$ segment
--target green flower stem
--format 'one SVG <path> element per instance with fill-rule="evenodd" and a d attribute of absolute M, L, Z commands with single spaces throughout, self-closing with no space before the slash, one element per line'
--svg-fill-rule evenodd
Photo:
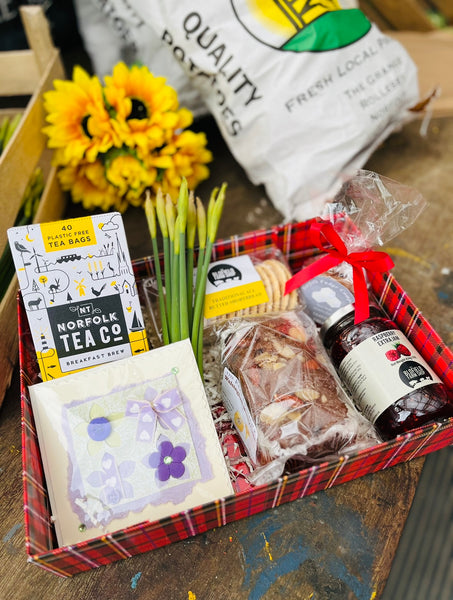
<path fill-rule="evenodd" d="M 197 360 L 200 373 L 203 377 L 202 347 L 200 350 L 200 344 L 202 344 L 203 330 L 200 323 L 203 322 L 203 314 L 205 299 L 206 285 L 207 275 L 212 253 L 213 246 L 216 238 L 218 227 L 223 209 L 226 189 L 226 184 L 222 184 L 220 191 L 218 191 L 217 198 L 212 193 L 208 211 L 207 234 L 207 241 L 200 273 L 200 278 L 196 290 L 193 321 L 191 341 L 194 352 Z"/>
<path fill-rule="evenodd" d="M 175 231 L 176 211 L 170 196 L 167 194 L 165 207 L 166 217 L 166 221 L 168 228 L 168 233 L 169 239 L 171 243 L 170 246 L 175 243 Z M 170 254 L 170 269 L 171 267 L 171 262 L 173 255 L 173 251 Z"/>
<path fill-rule="evenodd" d="M 197 262 L 197 266 L 192 323 L 191 336 L 191 342 L 199 369 L 201 375 L 203 370 L 202 355 L 202 346 L 203 332 L 202 328 L 203 318 L 199 318 L 197 327 L 195 315 L 195 307 L 197 303 L 197 299 L 201 293 L 204 297 L 205 290 L 200 293 L 202 268 L 206 251 L 207 232 L 206 213 L 204 206 L 200 199 L 196 197 L 197 223 L 198 240 L 199 244 Z M 204 304 L 204 299 L 201 308 L 201 314 L 203 314 Z"/>
<path fill-rule="evenodd" d="M 192 328 L 193 310 L 193 292 L 194 258 L 194 247 L 188 247 L 186 251 L 186 277 L 187 299 L 187 310 L 188 316 L 189 334 L 190 338 Z"/>
<path fill-rule="evenodd" d="M 207 275 L 225 199 L 226 184 L 222 184 L 221 189 L 215 188 L 211 194 L 206 215 L 203 204 L 198 198 L 194 201 L 193 195 L 188 192 L 187 181 L 183 178 L 176 209 L 169 195 L 164 200 L 162 193 L 157 193 L 155 209 L 148 195 L 145 202 L 145 210 L 152 241 L 155 268 L 158 284 L 159 298 L 164 344 L 190 338 L 201 376 L 203 377 L 203 354 L 204 312 Z M 159 259 L 157 239 L 157 220 L 160 227 L 163 239 L 164 255 L 165 284 L 166 294 L 163 293 L 162 276 Z M 199 242 L 195 291 L 193 291 L 193 275 L 195 238 L 197 233 Z"/>
<path fill-rule="evenodd" d="M 179 235 L 179 280 L 180 310 L 179 314 L 180 320 L 180 333 L 181 339 L 185 339 L 189 337 L 188 304 L 187 278 L 186 263 L 186 231 L 188 216 L 188 209 L 189 199 L 187 181 L 183 178 L 180 188 L 177 207 L 178 216 L 176 221 L 177 225 L 175 229 L 175 235 Z"/>
<path fill-rule="evenodd" d="M 177 205 L 177 213 L 180 218 L 180 222 L 179 231 L 185 232 L 187 224 L 188 212 L 188 202 L 189 204 L 188 193 L 187 182 L 185 178 L 183 178 L 180 188 Z"/>
<path fill-rule="evenodd" d="M 195 352 L 196 359 L 200 374 L 203 379 L 203 371 L 204 373 L 203 364 L 204 328 L 204 318 L 200 318 L 198 325 L 198 337 L 196 342 L 197 346 Z M 203 315 L 205 302 L 203 298 L 202 313 Z"/>
<path fill-rule="evenodd" d="M 157 217 L 163 240 L 164 264 L 164 283 L 166 292 L 165 294 L 167 315 L 170 311 L 171 283 L 170 270 L 170 249 L 169 232 L 167 224 L 166 210 L 164 197 L 161 189 L 159 188 L 156 197 L 156 211 Z"/>
<path fill-rule="evenodd" d="M 199 283 L 201 270 L 201 266 L 203 262 L 206 245 L 206 214 L 203 203 L 197 196 L 196 202 L 197 218 L 197 226 L 199 246 L 197 262 L 197 269 L 195 286 L 195 297 L 197 293 L 196 291 L 199 287 Z"/>
<path fill-rule="evenodd" d="M 200 326 L 203 321 L 203 312 L 205 300 L 206 283 L 213 243 L 209 239 L 206 248 L 204 252 L 203 261 L 199 270 L 199 276 L 198 283 L 196 288 L 193 318 L 191 341 L 193 350 L 196 357 L 199 369 L 201 375 L 203 375 L 203 364 L 200 358 L 199 344 L 201 343 L 200 337 L 203 337 L 203 328 Z"/>
<path fill-rule="evenodd" d="M 165 266 L 166 286 L 167 308 L 169 319 L 169 330 L 172 331 L 172 299 L 174 294 L 173 289 L 173 279 L 174 259 L 175 253 L 174 249 L 175 237 L 175 222 L 176 218 L 174 206 L 170 196 L 166 195 L 165 206 L 166 222 L 168 230 L 168 259 Z M 165 245 L 164 247 L 164 253 L 165 251 Z"/>
<path fill-rule="evenodd" d="M 172 290 L 170 302 L 171 306 L 170 329 L 170 337 L 172 342 L 180 341 L 181 337 L 180 326 L 180 300 L 179 277 L 180 245 L 180 239 L 179 235 L 176 235 L 173 244 L 173 249 L 171 271 L 171 290 Z"/>
<path fill-rule="evenodd" d="M 151 239 L 155 239 L 157 235 L 156 217 L 150 194 L 151 193 L 147 192 L 145 202 L 145 213 L 147 220 L 148 227 Z"/>
<path fill-rule="evenodd" d="M 216 201 L 216 198 L 218 194 L 220 188 L 216 187 L 212 190 L 208 204 L 207 213 L 207 224 L 212 223 L 212 215 Z"/>
<path fill-rule="evenodd" d="M 208 211 L 208 216 L 207 235 L 210 242 L 214 243 L 216 238 L 218 227 L 223 210 L 224 203 L 227 184 L 223 183 L 215 201 L 211 215 Z"/>
<path fill-rule="evenodd" d="M 187 238 L 186 261 L 186 274 L 187 296 L 188 321 L 189 323 L 189 336 L 191 332 L 193 312 L 193 282 L 194 260 L 194 249 L 196 232 L 197 220 L 196 208 L 194 198 L 193 192 L 189 192 L 188 214 L 187 225 Z"/>
<path fill-rule="evenodd" d="M 162 338 L 165 345 L 169 343 L 169 338 L 167 318 L 162 282 L 162 278 L 157 241 L 157 232 L 155 211 L 149 194 L 147 194 L 145 202 L 145 212 L 147 219 L 148 226 L 151 237 L 156 278 L 158 289 L 158 297 L 161 320 L 162 332 Z"/>
<path fill-rule="evenodd" d="M 158 281 L 158 291 L 159 307 L 161 319 L 162 333 L 163 344 L 165 345 L 169 344 L 170 340 L 168 327 L 168 323 L 165 299 L 163 292 L 162 279 L 157 241 L 155 238 L 152 238 L 152 242 L 154 261 L 157 283 Z"/>
<path fill-rule="evenodd" d="M 185 251 L 185 232 L 180 232 L 179 236 L 180 238 L 180 247 L 179 270 L 179 279 L 178 283 L 179 287 L 180 303 L 180 333 L 181 339 L 190 338 L 188 314 L 188 300 L 186 268 Z"/>
<path fill-rule="evenodd" d="M 171 298 L 171 273 L 170 269 L 171 259 L 171 255 L 170 240 L 168 236 L 163 238 L 164 264 L 164 274 L 165 294 L 166 306 L 167 314 L 170 314 L 170 310 L 171 304 L 170 300 Z"/>

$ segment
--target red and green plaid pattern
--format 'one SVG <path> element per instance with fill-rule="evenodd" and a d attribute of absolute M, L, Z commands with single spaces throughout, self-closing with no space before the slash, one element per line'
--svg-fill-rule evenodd
<path fill-rule="evenodd" d="M 73 546 L 58 548 L 55 541 L 41 460 L 27 386 L 39 380 L 34 349 L 23 305 L 19 295 L 18 311 L 19 315 L 23 461 L 24 504 L 27 553 L 31 562 L 60 576 L 69 576 L 172 543 L 331 487 L 443 448 L 453 442 L 453 419 L 421 427 L 393 440 L 336 460 L 319 464 L 279 479 L 273 483 L 248 490 L 155 522 L 147 522 Z M 453 355 L 391 275 L 373 275 L 371 282 L 373 290 L 389 314 L 406 333 L 420 352 L 449 387 L 453 388 Z M 281 249 L 294 270 L 299 269 L 305 258 L 317 252 L 310 245 L 308 233 L 310 222 L 274 227 L 267 231 L 257 231 L 218 242 L 215 247 L 215 260 L 241 254 L 273 244 Z M 143 259 L 133 264 L 138 281 L 153 274 L 151 259 Z"/>

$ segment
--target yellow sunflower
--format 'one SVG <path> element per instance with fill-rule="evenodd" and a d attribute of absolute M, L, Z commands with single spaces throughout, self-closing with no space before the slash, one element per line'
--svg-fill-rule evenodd
<path fill-rule="evenodd" d="M 136 206 L 143 204 L 146 189 L 156 192 L 159 186 L 176 201 L 183 176 L 192 189 L 210 174 L 206 164 L 212 160 L 212 154 L 206 147 L 205 134 L 192 132 L 186 129 L 194 121 L 191 111 L 179 107 L 177 93 L 162 77 L 154 76 L 145 65 L 128 67 L 120 62 L 114 68 L 111 76 L 106 76 L 104 87 L 96 76 L 91 77 L 81 67 L 75 66 L 72 81 L 54 81 L 54 90 L 45 93 L 44 100 L 48 124 L 44 130 L 48 137 L 48 146 L 54 149 L 53 164 L 59 168 L 59 178 L 63 189 L 70 192 L 75 203 L 80 201 L 87 210 L 99 208 L 105 211 L 112 209 L 123 212 L 130 203 Z"/>
<path fill-rule="evenodd" d="M 111 150 L 105 157 L 105 176 L 108 182 L 115 187 L 119 196 L 124 197 L 133 204 L 141 204 L 141 198 L 146 188 L 152 185 L 156 178 L 157 173 L 156 169 L 148 169 L 142 161 L 137 156 L 134 152 L 124 148 Z"/>
<path fill-rule="evenodd" d="M 166 156 L 171 159 L 171 165 L 165 168 L 161 175 L 160 185 L 164 193 L 169 193 L 173 200 L 177 200 L 182 179 L 186 178 L 189 189 L 195 189 L 198 184 L 209 177 L 209 170 L 206 164 L 212 161 L 213 157 L 211 151 L 206 148 L 206 136 L 203 132 L 197 133 L 186 130 L 175 136 L 172 143 L 164 147 L 161 151 L 161 156 Z"/>
<path fill-rule="evenodd" d="M 105 212 L 112 208 L 121 212 L 124 212 L 128 206 L 127 200 L 120 195 L 115 187 L 108 182 L 105 176 L 105 168 L 103 162 L 97 160 L 91 163 L 83 162 L 76 165 L 71 165 L 61 168 L 58 172 L 58 177 L 63 190 L 70 191 L 73 201 L 77 203 L 81 203 L 86 210 L 92 210 L 99 208 Z"/>
<path fill-rule="evenodd" d="M 146 66 L 137 66 L 128 67 L 123 63 L 118 63 L 114 68 L 111 76 L 105 76 L 105 97 L 115 114 L 112 125 L 124 144 L 130 147 L 140 148 L 142 152 L 151 151 L 167 143 L 171 138 L 176 129 L 186 127 L 192 123 L 192 113 L 186 109 L 179 109 L 177 94 L 173 88 L 165 83 L 165 77 L 155 77 Z"/>
<path fill-rule="evenodd" d="M 96 76 L 90 77 L 82 67 L 76 66 L 73 72 L 73 81 L 55 80 L 54 85 L 55 89 L 44 93 L 44 105 L 47 112 L 46 121 L 51 124 L 42 129 L 48 136 L 48 144 L 49 148 L 62 149 L 58 157 L 64 165 L 77 162 L 83 159 L 94 161 L 99 153 L 106 152 L 110 147 L 120 145 L 119 138 L 111 124 L 110 117 L 104 103 L 103 90 L 99 80 Z"/>

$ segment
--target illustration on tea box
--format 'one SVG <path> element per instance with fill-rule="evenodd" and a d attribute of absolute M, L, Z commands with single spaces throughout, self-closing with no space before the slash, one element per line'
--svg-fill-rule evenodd
<path fill-rule="evenodd" d="M 148 346 L 138 295 L 121 214 L 114 212 L 60 221 L 9 228 L 8 237 L 43 380 L 53 379 L 86 368 L 146 351 Z"/>

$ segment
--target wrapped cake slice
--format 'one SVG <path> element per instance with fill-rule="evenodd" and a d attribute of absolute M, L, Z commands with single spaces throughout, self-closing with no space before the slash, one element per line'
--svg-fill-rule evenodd
<path fill-rule="evenodd" d="M 351 452 L 378 442 L 375 432 L 353 406 L 337 378 L 320 342 L 315 325 L 303 311 L 288 311 L 277 315 L 251 319 L 233 319 L 222 331 L 222 396 L 226 407 L 240 435 L 254 468 L 251 478 L 252 483 L 263 483 L 274 479 L 285 472 L 299 469 L 327 457 Z"/>

